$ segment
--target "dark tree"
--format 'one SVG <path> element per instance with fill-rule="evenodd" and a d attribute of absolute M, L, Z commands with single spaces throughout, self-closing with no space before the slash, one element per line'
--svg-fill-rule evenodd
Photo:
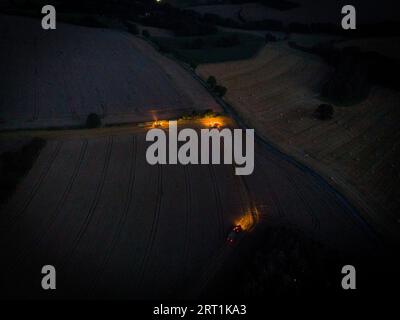
<path fill-rule="evenodd" d="M 148 30 L 144 29 L 142 32 L 143 37 L 148 38 L 150 37 L 150 34 Z"/>
<path fill-rule="evenodd" d="M 88 115 L 86 122 L 86 127 L 90 129 L 93 128 L 97 128 L 101 126 L 101 120 L 98 114 L 94 113 L 92 113 Z"/>
<path fill-rule="evenodd" d="M 227 88 L 223 86 L 217 85 L 216 85 L 214 89 L 214 91 L 219 97 L 223 97 L 226 93 L 227 92 Z"/>
<path fill-rule="evenodd" d="M 139 30 L 136 24 L 131 22 L 127 22 L 126 25 L 127 28 L 129 32 L 135 35 L 138 35 L 139 34 Z"/>
<path fill-rule="evenodd" d="M 217 83 L 216 78 L 213 76 L 209 76 L 207 80 L 207 82 L 208 86 L 212 89 L 214 89 Z"/>
<path fill-rule="evenodd" d="M 333 118 L 334 110 L 332 106 L 333 105 L 326 104 L 322 104 L 318 106 L 314 113 L 315 117 L 321 120 L 329 120 Z"/>
<path fill-rule="evenodd" d="M 227 47 L 232 47 L 240 44 L 240 40 L 237 34 L 232 34 L 234 35 L 223 36 L 218 39 L 216 43 L 217 46 L 226 48 Z"/>
<path fill-rule="evenodd" d="M 266 43 L 271 42 L 276 42 L 277 40 L 277 39 L 273 34 L 269 33 L 268 32 L 265 36 L 265 39 Z"/>

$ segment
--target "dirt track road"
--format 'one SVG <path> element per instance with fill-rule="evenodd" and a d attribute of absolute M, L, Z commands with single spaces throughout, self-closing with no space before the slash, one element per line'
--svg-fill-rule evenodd
<path fill-rule="evenodd" d="M 3 296 L 45 297 L 45 293 L 40 289 L 41 267 L 47 263 L 57 267 L 57 290 L 54 297 L 101 297 L 150 298 L 187 297 L 195 288 L 204 286 L 207 276 L 225 250 L 225 237 L 237 218 L 253 205 L 257 207 L 265 221 L 269 223 L 288 224 L 301 229 L 327 245 L 344 252 L 357 252 L 374 249 L 374 241 L 368 228 L 355 216 L 347 203 L 318 180 L 260 145 L 256 145 L 256 162 L 254 174 L 243 179 L 235 175 L 232 166 L 222 165 L 179 165 L 149 166 L 145 158 L 146 143 L 144 129 L 142 133 L 113 135 L 102 137 L 57 139 L 49 141 L 36 163 L 11 200 L 0 212 L 1 283 Z"/>

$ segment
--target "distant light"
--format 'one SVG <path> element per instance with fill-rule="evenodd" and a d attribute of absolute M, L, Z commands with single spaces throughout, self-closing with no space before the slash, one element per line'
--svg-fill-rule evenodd
<path fill-rule="evenodd" d="M 156 0 L 157 3 L 159 3 L 163 0 Z"/>

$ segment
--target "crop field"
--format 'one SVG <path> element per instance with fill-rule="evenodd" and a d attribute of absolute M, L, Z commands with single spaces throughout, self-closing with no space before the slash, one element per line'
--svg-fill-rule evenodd
<path fill-rule="evenodd" d="M 324 175 L 327 180 L 345 193 L 359 208 L 369 222 L 376 226 L 382 232 L 396 239 L 399 233 L 399 159 L 399 147 L 398 143 L 400 114 L 398 108 L 400 97 L 398 93 L 381 87 L 374 87 L 367 100 L 352 107 L 336 107 L 333 120 L 325 122 L 315 119 L 313 113 L 317 106 L 324 102 L 319 99 L 318 89 L 328 69 L 319 58 L 287 47 L 284 43 L 267 45 L 257 57 L 244 61 L 202 65 L 196 71 L 205 79 L 211 74 L 228 90 L 225 98 L 248 124 L 255 129 L 266 139 L 277 145 L 287 153 L 306 163 Z"/>
<path fill-rule="evenodd" d="M 235 176 L 232 165 L 176 165 L 150 166 L 145 160 L 145 129 L 136 129 L 129 133 L 109 132 L 107 136 L 75 135 L 54 137 L 48 141 L 32 168 L 11 199 L 0 211 L 2 295 L 28 297 L 46 295 L 37 285 L 41 275 L 37 271 L 45 264 L 52 264 L 58 269 L 57 297 L 66 297 L 185 298 L 195 295 L 205 285 L 218 262 L 232 250 L 225 242 L 226 235 L 237 221 L 250 212 L 257 212 L 260 223 L 278 223 L 300 228 L 326 245 L 342 252 L 370 250 L 376 246 L 373 234 L 348 203 L 322 181 L 263 147 L 256 145 L 255 174 L 248 177 Z"/>
<path fill-rule="evenodd" d="M 171 118 L 193 109 L 216 108 L 215 104 L 202 87 L 189 76 L 184 74 L 173 62 L 162 57 L 155 52 L 148 54 L 149 49 L 143 41 L 128 34 L 111 30 L 87 28 L 59 23 L 55 33 L 41 29 L 40 20 L 7 16 L 0 16 L 0 62 L 0 74 L 4 80 L 0 89 L 0 129 L 40 128 L 84 125 L 88 114 L 97 113 L 102 117 L 104 124 L 126 123 L 153 120 L 157 118 Z"/>
<path fill-rule="evenodd" d="M 231 113 L 221 100 L 207 90 L 192 71 L 156 50 L 154 44 L 122 31 L 57 24 L 57 32 L 42 31 L 39 20 L 0 15 L 0 76 L 5 80 L 0 87 L 0 180 L 13 167 L 15 176 L 7 195 L 0 203 L 0 298 L 99 298 L 147 300 L 176 299 L 180 300 L 201 297 L 217 274 L 228 269 L 229 260 L 243 248 L 227 242 L 234 226 L 242 226 L 240 242 L 249 245 L 269 227 L 288 228 L 314 241 L 339 257 L 369 262 L 386 253 L 383 235 L 393 239 L 398 234 L 400 217 L 395 209 L 399 207 L 399 93 L 375 86 L 366 101 L 351 107 L 336 107 L 333 121 L 321 122 L 313 117 L 314 110 L 320 103 L 319 88 L 329 69 L 318 57 L 290 48 L 285 40 L 266 44 L 262 33 L 244 32 L 238 35 L 241 44 L 227 48 L 215 48 L 215 42 L 226 30 L 203 41 L 201 49 L 186 49 L 186 42 L 196 38 L 175 38 L 161 29 L 149 29 L 154 40 L 168 47 L 187 62 L 200 63 L 195 71 L 204 79 L 214 75 L 218 84 L 228 89 L 224 98 L 239 114 Z M 235 176 L 235 165 L 150 165 L 146 158 L 148 129 L 156 127 L 168 132 L 167 119 L 178 118 L 178 127 L 198 130 L 213 127 L 217 119 L 222 128 L 239 128 L 239 124 L 256 129 L 254 171 L 250 176 Z M 43 275 L 40 271 L 44 265 L 53 265 L 57 271 L 57 290 L 47 291 L 40 286 Z M 89 113 L 98 113 L 104 126 L 90 130 L 83 127 Z M 293 34 L 302 43 L 319 43 L 323 38 Z M 218 111 L 218 119 L 210 111 L 202 118 L 200 110 Z M 232 44 L 236 40 L 231 38 L 224 43 Z"/>
<path fill-rule="evenodd" d="M 165 50 L 173 53 L 180 59 L 186 62 L 196 64 L 221 62 L 244 59 L 250 58 L 257 54 L 260 49 L 264 46 L 265 42 L 263 37 L 248 33 L 219 32 L 218 34 L 209 36 L 199 37 L 152 37 L 152 40 Z M 225 47 L 218 45 L 218 41 L 223 37 L 228 37 L 231 36 L 236 36 L 238 43 L 232 46 Z M 196 41 L 202 41 L 203 44 L 201 48 L 189 48 L 190 45 Z"/>
<path fill-rule="evenodd" d="M 187 8 L 203 14 L 208 13 L 216 14 L 225 18 L 230 18 L 239 21 L 239 14 L 245 21 L 257 21 L 267 19 L 277 20 L 281 21 L 285 24 L 296 22 L 297 23 L 336 23 L 342 19 L 341 11 L 342 7 L 348 4 L 346 1 L 323 1 L 317 2 L 313 0 L 298 0 L 292 2 L 300 4 L 298 7 L 287 10 L 281 10 L 270 8 L 259 3 L 227 4 L 203 5 L 199 3 Z M 383 18 L 396 20 L 398 17 L 393 0 L 377 1 L 370 1 L 367 3 L 362 0 L 356 0 L 350 3 L 356 7 L 358 16 L 358 21 L 362 23 L 373 23 L 381 21 Z M 375 9 L 380 6 L 380 10 Z"/>

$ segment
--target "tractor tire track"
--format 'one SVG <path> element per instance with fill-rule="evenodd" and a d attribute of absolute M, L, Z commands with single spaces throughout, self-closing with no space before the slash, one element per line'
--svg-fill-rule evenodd
<path fill-rule="evenodd" d="M 113 141 L 113 136 L 111 136 L 107 145 L 106 151 L 106 155 L 104 163 L 101 174 L 100 181 L 97 187 L 95 195 L 90 208 L 80 229 L 77 236 L 73 242 L 71 249 L 65 256 L 65 258 L 61 265 L 60 269 L 63 270 L 70 259 L 76 250 L 83 236 L 86 231 L 88 226 L 90 223 L 99 201 L 104 185 L 110 161 L 112 151 Z"/>
<path fill-rule="evenodd" d="M 247 204 L 249 204 L 249 208 L 245 208 L 250 210 L 254 222 L 251 228 L 251 229 L 255 227 L 258 221 L 258 216 L 256 210 L 256 203 L 247 182 L 244 177 L 244 176 L 239 175 L 238 178 L 240 182 L 242 192 L 243 192 L 246 199 Z"/>
<path fill-rule="evenodd" d="M 53 224 L 56 220 L 60 211 L 65 204 L 69 194 L 73 186 L 81 168 L 84 159 L 86 154 L 87 149 L 88 141 L 85 139 L 80 151 L 80 155 L 79 156 L 73 172 L 67 185 L 67 186 L 49 219 L 44 229 L 45 231 L 38 236 L 34 241 L 32 246 L 29 247 L 29 250 L 32 250 L 32 248 L 37 248 L 42 240 L 43 240 L 48 233 L 51 228 L 52 228 Z M 12 269 L 17 264 L 21 263 L 23 259 L 27 254 L 28 248 L 26 248 L 18 257 L 15 264 L 13 264 Z"/>
<path fill-rule="evenodd" d="M 270 162 L 272 166 L 279 169 L 282 173 L 283 176 L 286 177 L 291 186 L 294 193 L 306 207 L 306 212 L 310 215 L 314 229 L 320 229 L 320 223 L 314 209 L 312 207 L 309 203 L 305 198 L 301 189 L 297 182 L 291 176 L 286 173 L 285 168 L 282 168 L 279 164 L 272 162 Z M 264 173 L 265 173 L 265 169 L 261 169 Z M 264 159 L 266 158 L 262 155 Z"/>
<path fill-rule="evenodd" d="M 200 279 L 197 285 L 193 291 L 193 297 L 197 298 L 201 293 L 204 290 L 220 268 L 229 254 L 229 248 L 222 246 L 205 268 Z M 256 212 L 253 212 L 255 207 L 255 202 L 250 189 L 248 185 L 243 176 L 238 176 L 234 175 L 238 181 L 241 196 L 244 201 L 242 205 L 242 209 L 246 211 L 250 209 L 252 213 L 255 223 L 253 227 L 255 227 L 258 217 Z M 218 186 L 216 182 L 215 172 L 216 171 L 212 170 L 213 185 L 217 188 L 214 188 L 216 195 L 218 192 Z M 235 169 L 233 166 L 232 166 L 233 174 Z"/>
<path fill-rule="evenodd" d="M 157 232 L 160 212 L 161 210 L 161 203 L 163 190 L 162 189 L 162 165 L 158 165 L 157 188 L 157 195 L 156 204 L 155 208 L 154 215 L 150 232 L 149 240 L 146 247 L 145 253 L 140 265 L 139 270 L 139 280 L 138 287 L 141 289 L 143 285 L 144 278 L 144 274 L 147 266 L 150 255 L 153 249 L 155 239 Z"/>
<path fill-rule="evenodd" d="M 215 172 L 212 164 L 208 165 L 213 187 L 215 200 L 217 208 L 217 218 L 219 226 L 219 236 L 221 240 L 224 238 L 225 229 L 224 226 L 224 221 L 223 214 L 221 197 L 216 178 Z"/>
<path fill-rule="evenodd" d="M 5 225 L 9 224 L 8 230 L 12 230 L 15 224 L 20 217 L 24 214 L 34 198 L 45 180 L 48 176 L 51 168 L 61 149 L 63 143 L 62 142 L 58 142 L 56 146 L 54 151 L 52 152 L 51 156 L 47 165 L 43 170 L 34 186 L 31 190 L 29 195 L 23 206 L 14 217 L 11 217 L 9 221 Z"/>
<path fill-rule="evenodd" d="M 335 219 L 339 219 L 345 223 L 349 222 L 348 215 L 339 214 L 335 211 L 334 206 L 341 207 L 343 206 L 336 194 L 330 189 L 323 190 L 327 196 L 318 199 L 323 203 L 330 213 Z M 322 187 L 318 180 L 314 179 L 305 179 L 301 174 L 307 174 L 302 172 L 298 172 L 296 177 L 298 181 L 304 181 L 306 187 L 310 194 L 317 194 L 321 191 Z M 351 215 L 350 220 L 352 225 L 356 226 L 356 221 Z M 346 207 L 345 210 L 349 210 Z"/>
<path fill-rule="evenodd" d="M 203 272 L 199 280 L 194 288 L 191 292 L 190 297 L 192 299 L 198 299 L 201 294 L 221 267 L 226 259 L 229 255 L 230 251 L 227 247 L 223 246 L 219 250 L 214 256 L 211 260 L 209 264 L 205 267 Z"/>
<path fill-rule="evenodd" d="M 225 246 L 221 246 L 217 252 L 213 256 L 209 263 L 205 266 L 204 270 L 192 293 L 193 297 L 197 297 L 207 285 L 210 280 L 218 269 L 224 259 L 225 254 L 226 250 Z M 216 178 L 215 172 L 211 164 L 207 167 L 209 167 L 209 171 L 212 182 L 216 206 L 217 206 L 217 218 L 219 226 L 219 234 L 221 241 L 224 237 L 224 232 L 225 234 L 221 199 Z"/>
<path fill-rule="evenodd" d="M 129 179 L 128 188 L 126 196 L 126 200 L 123 213 L 118 221 L 117 228 L 115 232 L 111 243 L 106 250 L 106 254 L 98 270 L 98 274 L 94 278 L 94 282 L 92 288 L 92 292 L 95 292 L 111 258 L 113 252 L 120 238 L 122 230 L 125 224 L 131 207 L 134 201 L 133 197 L 133 193 L 135 189 L 136 183 L 136 173 L 137 151 L 137 143 L 136 138 L 134 135 L 132 138 L 132 146 L 131 163 L 129 171 Z"/>
<path fill-rule="evenodd" d="M 304 195 L 304 194 L 301 189 L 303 188 L 297 183 L 295 179 L 294 179 L 283 170 L 281 171 L 285 172 L 283 174 L 293 186 L 294 187 L 293 189 L 299 198 L 304 204 L 306 208 L 306 210 L 310 215 L 312 219 L 313 227 L 316 229 L 320 229 L 320 222 L 316 213 L 312 206 L 309 202 Z M 279 165 L 278 168 L 280 168 Z"/>
<path fill-rule="evenodd" d="M 273 188 L 271 187 L 270 187 L 269 183 L 265 183 L 265 188 L 268 194 L 272 200 L 273 205 L 280 219 L 287 219 L 287 217 L 281 205 L 277 194 Z M 262 169 L 262 172 L 266 175 L 265 170 Z"/>
<path fill-rule="evenodd" d="M 190 172 L 187 166 L 186 164 L 183 168 L 184 168 L 185 182 L 186 204 L 185 226 L 184 227 L 185 238 L 184 251 L 184 257 L 183 262 L 184 260 L 182 283 L 183 288 L 185 285 L 189 264 L 189 245 L 190 239 L 189 241 L 190 235 L 189 230 L 190 222 L 190 218 L 192 203 L 192 199 L 191 194 L 192 190 L 191 183 L 191 179 Z"/>

